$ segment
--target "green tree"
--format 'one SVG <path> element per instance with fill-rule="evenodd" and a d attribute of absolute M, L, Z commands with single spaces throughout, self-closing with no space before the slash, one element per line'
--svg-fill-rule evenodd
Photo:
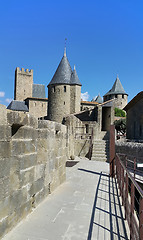
<path fill-rule="evenodd" d="M 117 108 L 115 108 L 115 116 L 121 117 L 125 117 L 126 116 L 125 112 L 121 109 Z"/>

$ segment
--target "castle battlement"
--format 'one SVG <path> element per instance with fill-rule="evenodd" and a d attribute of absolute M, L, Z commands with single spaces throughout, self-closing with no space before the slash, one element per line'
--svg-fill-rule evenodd
<path fill-rule="evenodd" d="M 17 66 L 16 70 L 18 73 L 25 74 L 29 74 L 27 75 L 31 74 L 29 75 L 33 74 L 33 69 L 29 69 L 31 70 L 22 68 L 21 69 L 18 67 Z"/>

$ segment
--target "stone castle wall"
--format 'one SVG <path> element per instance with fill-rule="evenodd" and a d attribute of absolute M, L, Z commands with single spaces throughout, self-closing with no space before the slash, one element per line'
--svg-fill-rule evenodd
<path fill-rule="evenodd" d="M 38 118 L 42 117 L 47 116 L 48 100 L 42 99 L 44 100 L 38 99 L 33 99 L 35 98 L 31 99 L 33 98 L 29 99 L 25 99 L 27 100 L 25 101 L 28 106 L 29 110 L 29 113 L 35 117 Z"/>
<path fill-rule="evenodd" d="M 81 86 L 75 85 L 71 85 L 70 88 L 70 113 L 72 113 L 70 114 L 75 113 L 80 111 L 81 97 Z"/>
<path fill-rule="evenodd" d="M 117 95 L 117 98 L 115 102 L 115 107 L 120 108 L 118 109 L 122 109 L 127 105 L 128 97 L 127 95 Z"/>
<path fill-rule="evenodd" d="M 0 194 L 0 238 L 16 225 L 23 218 L 32 211 L 32 209 L 36 206 L 58 186 L 64 181 L 66 176 L 65 169 L 65 164 L 67 156 L 66 137 L 66 126 L 56 123 L 44 120 L 37 121 L 37 119 L 26 113 L 7 110 L 4 105 L 0 105 Z"/>
<path fill-rule="evenodd" d="M 127 139 L 134 139 L 143 140 L 143 106 L 142 108 L 143 104 L 143 98 L 141 99 L 134 104 L 131 108 L 127 110 Z"/>
<path fill-rule="evenodd" d="M 136 157 L 137 161 L 137 163 L 143 163 L 143 143 L 134 142 L 132 141 L 130 142 L 126 141 L 122 141 L 118 140 L 115 145 L 116 147 L 116 153 L 121 153 L 127 155 L 128 155 L 130 160 L 134 160 L 134 157 Z"/>
<path fill-rule="evenodd" d="M 81 94 L 81 86 L 73 85 L 68 85 L 65 84 L 61 85 L 48 86 L 48 119 L 58 122 L 62 122 L 64 117 L 70 114 L 81 111 L 80 110 Z"/>
<path fill-rule="evenodd" d="M 27 68 L 25 71 L 23 67 L 20 71 L 20 69 L 21 68 L 17 67 L 15 73 L 15 85 L 14 100 L 23 101 L 27 98 L 30 97 L 32 97 L 32 93 L 33 79 L 33 70 L 30 70 L 30 72 Z"/>
<path fill-rule="evenodd" d="M 57 85 L 53 86 L 49 86 L 48 89 L 48 119 L 52 120 L 53 121 L 59 122 L 61 123 L 63 119 L 63 116 L 70 114 L 70 85 Z"/>
<path fill-rule="evenodd" d="M 121 109 L 123 109 L 127 104 L 128 100 L 128 96 L 125 94 L 115 94 L 117 95 L 111 94 L 113 95 L 104 96 L 104 102 L 108 101 L 109 100 L 114 99 L 114 107 Z"/>

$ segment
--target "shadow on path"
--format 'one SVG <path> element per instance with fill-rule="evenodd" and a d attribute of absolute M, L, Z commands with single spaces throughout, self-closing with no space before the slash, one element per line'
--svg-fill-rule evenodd
<path fill-rule="evenodd" d="M 87 240 L 96 239 L 100 239 L 105 240 L 110 239 L 112 240 L 117 239 L 119 240 L 124 239 L 128 239 L 123 215 L 119 197 L 117 188 L 117 184 L 116 179 L 110 178 L 110 176 L 101 172 L 96 172 L 84 169 L 78 168 L 79 171 L 82 171 L 88 173 L 99 175 L 99 178 L 96 190 L 93 206 L 91 217 L 88 234 Z"/>

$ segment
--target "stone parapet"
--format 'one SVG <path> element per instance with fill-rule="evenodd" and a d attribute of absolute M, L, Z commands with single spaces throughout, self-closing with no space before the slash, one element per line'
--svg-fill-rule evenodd
<path fill-rule="evenodd" d="M 6 110 L 5 106 L 0 106 L 3 112 L 0 116 L 1 120 L 0 131 L 0 201 L 0 238 L 3 236 L 28 214 L 49 194 L 64 181 L 66 177 L 65 168 L 65 163 L 67 158 L 66 133 L 66 127 L 58 123 L 44 120 L 39 120 L 39 121 L 27 113 Z"/>

